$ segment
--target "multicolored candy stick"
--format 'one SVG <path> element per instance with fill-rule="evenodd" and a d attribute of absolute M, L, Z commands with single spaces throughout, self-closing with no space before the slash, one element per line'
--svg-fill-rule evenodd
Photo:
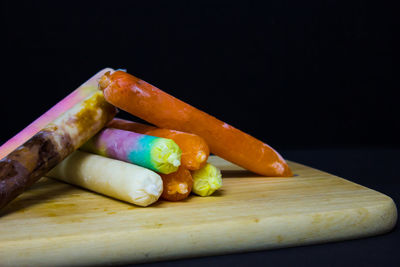
<path fill-rule="evenodd" d="M 89 152 L 131 163 L 150 169 L 163 174 L 168 174 L 177 171 L 178 167 L 180 166 L 181 150 L 177 144 L 173 140 L 169 139 L 151 136 L 128 131 L 111 128 L 105 128 L 81 147 L 82 150 Z"/>
<path fill-rule="evenodd" d="M 190 133 L 168 129 L 162 128 L 158 128 L 153 126 L 131 121 L 115 118 L 107 125 L 107 127 L 130 131 L 142 134 L 171 139 L 180 147 L 182 151 L 181 160 L 181 165 L 189 170 L 197 170 L 204 166 L 207 162 L 208 157 L 210 153 L 209 147 L 205 140 L 201 137 L 197 135 Z"/>
<path fill-rule="evenodd" d="M 107 68 L 100 71 L 87 81 L 67 96 L 25 128 L 16 135 L 0 146 L 0 159 L 3 158 L 14 150 L 32 137 L 42 129 L 48 124 L 54 120 L 62 114 L 87 97 L 98 89 L 98 82 L 104 73 L 114 70 L 110 68 Z"/>
<path fill-rule="evenodd" d="M 79 103 L 74 106 L 37 133 L 31 138 L 1 160 L 0 161 L 0 209 L 20 194 L 27 188 L 33 184 L 65 158 L 103 128 L 116 114 L 116 108 L 105 101 L 102 91 L 96 91 Z"/>

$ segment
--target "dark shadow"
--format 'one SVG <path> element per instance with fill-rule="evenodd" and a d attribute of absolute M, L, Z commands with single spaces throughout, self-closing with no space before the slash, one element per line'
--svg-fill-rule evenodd
<path fill-rule="evenodd" d="M 134 204 L 128 203 L 126 204 L 130 204 L 130 205 L 135 207 L 136 208 L 145 208 L 149 207 L 156 208 L 160 208 L 159 206 L 164 204 L 165 203 L 170 202 L 165 200 L 164 200 L 160 198 L 155 202 L 153 203 L 148 206 L 145 207 L 136 205 Z"/>
<path fill-rule="evenodd" d="M 260 177 L 266 177 L 249 171 L 247 170 L 221 170 L 222 178 L 240 178 L 249 177 L 253 178 Z"/>
<path fill-rule="evenodd" d="M 35 184 L 28 190 L 9 203 L 6 207 L 0 211 L 0 218 L 11 213 L 17 212 L 36 205 L 43 202 L 48 201 L 52 199 L 61 195 L 65 195 L 71 193 L 69 192 L 77 189 L 73 187 L 67 187 L 63 186 L 58 188 L 53 188 L 55 187 L 48 184 L 59 183 L 50 179 L 42 182 L 40 181 Z M 34 193 L 34 196 L 30 195 L 32 194 L 33 191 L 40 191 L 40 193 Z M 46 186 L 47 184 L 47 188 L 43 189 L 42 187 Z M 25 194 L 29 191 L 31 194 Z"/>
<path fill-rule="evenodd" d="M 164 203 L 182 203 L 189 202 L 192 197 L 196 197 L 196 195 L 188 194 L 190 195 L 186 198 L 182 200 L 176 201 L 171 201 L 165 200 L 161 198 L 155 203 L 151 205 L 151 207 L 155 207 L 163 204 Z"/>
<path fill-rule="evenodd" d="M 221 197 L 225 195 L 226 194 L 224 190 L 222 189 L 220 189 L 216 191 L 210 196 L 213 197 Z"/>

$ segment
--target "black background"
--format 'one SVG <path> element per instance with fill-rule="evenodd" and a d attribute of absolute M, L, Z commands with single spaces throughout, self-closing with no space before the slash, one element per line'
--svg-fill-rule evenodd
<path fill-rule="evenodd" d="M 388 1 L 300 1 L 270 0 L 266 1 L 91 1 L 2 1 L 2 55 L 1 104 L 2 123 L 0 139 L 2 144 L 101 69 L 107 67 L 126 69 L 130 73 L 268 143 L 290 159 L 325 170 L 386 193 L 399 202 L 397 164 L 399 156 L 399 107 L 395 92 L 399 89 L 398 10 Z M 391 234 L 368 239 L 309 247 L 250 253 L 165 263 L 164 266 L 190 264 L 196 266 L 262 264 L 338 265 L 349 264 L 362 266 L 394 263 L 400 260 L 397 247 L 398 230 Z M 128 114 L 120 112 L 122 118 L 134 118 Z"/>
<path fill-rule="evenodd" d="M 278 149 L 343 146 L 399 146 L 398 100 L 393 96 L 399 85 L 397 77 L 399 69 L 395 29 L 397 22 L 396 9 L 393 5 L 375 1 L 298 1 L 272 0 L 265 3 L 220 1 L 89 1 L 2 1 L 3 48 L 2 63 L 3 68 L 1 113 L 3 122 L 1 141 L 4 142 L 101 69 L 105 67 L 121 68 L 183 100 L 259 138 Z"/>

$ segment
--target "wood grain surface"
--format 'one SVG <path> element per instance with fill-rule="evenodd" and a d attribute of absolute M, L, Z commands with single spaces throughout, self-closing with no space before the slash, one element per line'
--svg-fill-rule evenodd
<path fill-rule="evenodd" d="M 43 178 L 29 190 L 15 200 L 0 213 L 0 266 L 75 266 L 113 264 L 123 264 L 258 250 L 327 242 L 364 237 L 384 233 L 392 229 L 397 221 L 397 209 L 391 198 L 380 193 L 349 181 L 293 162 L 288 162 L 296 176 L 291 178 L 268 178 L 259 176 L 216 157 L 210 157 L 210 161 L 222 170 L 223 180 L 223 188 L 210 197 L 192 196 L 185 201 L 175 203 L 160 201 L 149 207 L 144 208 L 125 203 L 47 178 Z"/>

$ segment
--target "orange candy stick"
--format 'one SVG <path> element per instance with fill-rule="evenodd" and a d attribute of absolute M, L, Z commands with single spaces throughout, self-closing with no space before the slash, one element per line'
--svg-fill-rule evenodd
<path fill-rule="evenodd" d="M 100 89 L 102 89 L 106 100 L 119 108 L 128 112 L 161 128 L 172 129 L 196 134 L 204 138 L 210 147 L 211 152 L 246 169 L 265 176 L 292 176 L 292 172 L 283 158 L 271 147 L 257 139 L 178 99 L 168 94 L 146 82 L 122 71 L 118 71 L 111 73 L 109 72 L 102 76 L 99 82 Z"/>
<path fill-rule="evenodd" d="M 192 190 L 193 184 L 193 180 L 190 171 L 184 167 L 180 167 L 176 172 L 169 174 L 159 174 L 163 181 L 163 191 L 161 196 L 164 200 L 173 201 L 179 201 L 184 199 L 188 197 Z"/>
<path fill-rule="evenodd" d="M 198 170 L 206 164 L 208 157 L 210 153 L 209 148 L 205 140 L 201 137 L 197 135 L 174 130 L 157 128 L 153 126 L 143 124 L 126 120 L 114 118 L 108 125 L 108 127 L 149 135 L 153 136 L 160 137 L 171 139 L 179 146 L 182 151 L 181 158 L 181 166 L 182 166 L 190 170 Z"/>

